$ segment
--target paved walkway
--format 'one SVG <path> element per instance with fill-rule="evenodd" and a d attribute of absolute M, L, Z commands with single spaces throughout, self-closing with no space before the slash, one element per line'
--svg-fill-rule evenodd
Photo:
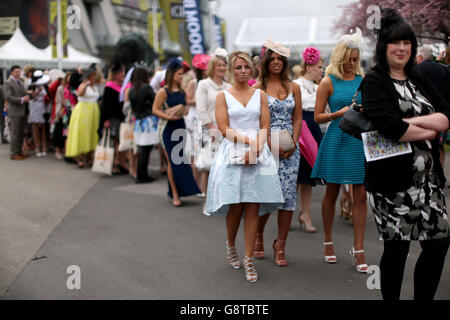
<path fill-rule="evenodd" d="M 251 285 L 244 278 L 244 271 L 231 269 L 226 262 L 224 244 L 226 237 L 224 216 L 208 217 L 201 214 L 202 200 L 195 197 L 185 199 L 183 207 L 175 208 L 166 200 L 167 182 L 164 176 L 152 184 L 135 185 L 129 176 L 101 177 L 86 169 L 82 170 L 56 160 L 31 158 L 22 162 L 8 161 L 5 146 L 0 146 L 0 164 L 9 182 L 1 185 L 1 275 L 3 289 L 9 287 L 2 299 L 238 299 L 381 299 L 380 291 L 366 288 L 369 275 L 357 273 L 352 266 L 348 250 L 352 245 L 353 237 L 352 225 L 336 216 L 334 238 L 339 262 L 335 266 L 322 263 L 323 230 L 321 226 L 320 205 L 324 191 L 323 187 L 314 188 L 313 197 L 313 221 L 319 230 L 317 234 L 308 234 L 299 230 L 298 223 L 294 219 L 286 250 L 289 266 L 281 269 L 274 265 L 271 246 L 276 230 L 276 215 L 271 215 L 265 235 L 266 258 L 255 263 L 261 280 Z M 368 264 L 378 264 L 382 248 L 370 211 L 368 216 L 365 247 Z M 420 251 L 419 244 L 413 242 L 406 268 L 402 298 L 411 300 L 413 292 L 413 267 Z M 436 299 L 450 299 L 450 257 L 448 256 Z M 67 290 L 67 268 L 72 265 L 79 266 L 81 271 L 81 290 Z M 243 232 L 241 227 L 237 240 L 239 255 L 243 255 Z M 152 152 L 152 163 L 156 163 L 157 154 Z M 3 204 L 4 195 L 8 199 L 5 211 Z M 24 196 L 18 196 L 11 190 L 18 190 Z M 158 171 L 152 171 L 152 176 L 159 177 Z"/>

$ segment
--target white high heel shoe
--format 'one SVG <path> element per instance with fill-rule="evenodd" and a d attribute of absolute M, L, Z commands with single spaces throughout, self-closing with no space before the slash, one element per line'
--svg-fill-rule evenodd
<path fill-rule="evenodd" d="M 244 264 L 246 280 L 252 283 L 258 281 L 258 274 L 256 271 L 255 266 L 253 261 L 253 257 L 249 258 L 251 257 L 244 256 L 243 263 Z"/>
<path fill-rule="evenodd" d="M 333 256 L 324 256 L 324 260 L 326 263 L 335 264 L 337 262 L 337 258 L 336 255 L 331 255 Z M 323 245 L 334 245 L 334 243 L 332 242 L 324 242 Z"/>
<path fill-rule="evenodd" d="M 351 248 L 349 252 L 352 257 L 353 261 L 353 265 L 356 267 L 356 271 L 362 273 L 367 273 L 368 267 L 368 265 L 366 264 L 361 264 L 357 265 L 357 261 L 355 255 L 355 254 L 364 252 L 364 250 L 359 250 L 355 251 L 354 248 L 354 247 Z"/>
<path fill-rule="evenodd" d="M 236 247 L 228 245 L 228 241 L 226 241 L 227 258 L 228 262 L 231 266 L 231 267 L 235 269 L 239 269 L 241 266 L 241 265 L 237 252 Z"/>

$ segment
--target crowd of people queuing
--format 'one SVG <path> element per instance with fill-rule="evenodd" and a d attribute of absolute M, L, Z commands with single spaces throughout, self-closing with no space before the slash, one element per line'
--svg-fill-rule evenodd
<path fill-rule="evenodd" d="M 92 153 L 102 135 L 108 134 L 115 147 L 113 174 L 130 174 L 138 184 L 156 180 L 148 175 L 149 155 L 154 147 L 158 147 L 162 174 L 167 172 L 168 196 L 175 207 L 182 206 L 181 198 L 196 195 L 205 199 L 202 211 L 205 215 L 226 214 L 226 254 L 228 262 L 235 270 L 244 267 L 248 282 L 258 281 L 255 260 L 265 257 L 264 230 L 271 213 L 277 211 L 277 233 L 272 244 L 275 266 L 287 267 L 286 244 L 293 214 L 298 211 L 297 221 L 308 232 L 317 232 L 311 221 L 311 196 L 314 185 L 327 185 L 321 208 L 324 233 L 323 262 L 330 264 L 337 263 L 332 230 L 339 193 L 342 189 L 341 217 L 353 219 L 354 239 L 349 251 L 356 271 L 365 274 L 368 269 L 364 248 L 364 235 L 369 201 L 384 248 L 380 263 L 382 296 L 387 300 L 399 300 L 405 265 L 411 240 L 419 240 L 422 249 L 414 271 L 414 299 L 433 299 L 438 286 L 449 244 L 449 224 L 443 189 L 445 185 L 443 147 L 446 141 L 450 115 L 449 95 L 450 53 L 447 48 L 446 64 L 433 62 L 430 47 L 419 47 L 413 31 L 396 11 L 386 9 L 378 31 L 373 71 L 365 73 L 361 66 L 361 55 L 366 45 L 360 31 L 340 37 L 332 53 L 328 66 L 324 69 L 325 60 L 316 47 L 308 47 L 302 53 L 302 63 L 290 70 L 288 61 L 291 51 L 279 43 L 267 40 L 260 55 L 253 57 L 242 51 L 228 52 L 219 48 L 211 55 L 195 55 L 191 66 L 177 58 L 171 59 L 164 70 L 158 70 L 153 76 L 144 65 L 135 65 L 129 72 L 119 63 L 111 64 L 106 81 L 99 67 L 94 65 L 85 70 L 77 69 L 63 73 L 51 84 L 49 75 L 28 66 L 22 71 L 19 66 L 12 66 L 9 80 L 3 86 L 2 104 L 7 112 L 10 129 L 11 160 L 22 160 L 30 156 L 25 152 L 34 149 L 36 157 L 45 157 L 50 148 L 54 148 L 56 158 L 72 162 L 80 168 L 92 166 Z M 391 140 L 411 143 L 412 153 L 371 162 L 365 162 L 363 142 L 343 132 L 339 125 L 354 100 L 362 104 L 365 113 L 379 133 Z M 135 145 L 133 150 L 119 151 L 121 125 L 124 121 L 134 123 Z M 244 214 L 245 253 L 241 264 L 235 241 L 242 216 Z M 309 132 L 309 144 L 316 144 L 315 162 L 307 161 L 308 145 L 298 143 Z M 282 147 L 282 133 L 291 147 Z M 301 208 L 297 208 L 297 191 Z"/>

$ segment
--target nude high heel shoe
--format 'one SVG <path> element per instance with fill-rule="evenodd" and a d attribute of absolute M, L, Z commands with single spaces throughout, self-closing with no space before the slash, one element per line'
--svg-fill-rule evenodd
<path fill-rule="evenodd" d="M 280 267 L 284 267 L 287 266 L 288 263 L 286 259 L 277 259 L 277 255 L 280 254 L 284 254 L 284 250 L 277 250 L 275 247 L 275 246 L 278 241 L 281 245 L 285 246 L 285 240 L 275 239 L 273 243 L 274 255 L 274 260 L 276 265 Z"/>
<path fill-rule="evenodd" d="M 263 236 L 261 233 L 257 233 L 256 237 L 254 253 L 254 256 L 259 259 L 263 259 L 264 257 L 264 251 L 263 240 Z"/>

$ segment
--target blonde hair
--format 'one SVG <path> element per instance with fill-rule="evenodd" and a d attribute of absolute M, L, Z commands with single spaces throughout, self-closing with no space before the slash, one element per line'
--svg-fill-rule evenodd
<path fill-rule="evenodd" d="M 104 79 L 103 73 L 101 69 L 97 64 L 95 67 L 96 71 L 96 75 L 95 82 L 98 83 L 102 83 L 106 82 L 105 77 Z"/>
<path fill-rule="evenodd" d="M 240 50 L 238 50 L 232 52 L 229 57 L 229 71 L 232 75 L 233 73 L 234 66 L 235 64 L 237 59 L 240 58 L 246 61 L 251 69 L 252 75 L 254 74 L 254 69 L 255 69 L 251 58 L 248 53 L 245 52 Z"/>
<path fill-rule="evenodd" d="M 191 80 L 195 79 L 195 74 L 193 72 L 189 71 L 189 72 L 184 73 L 183 78 L 182 85 L 181 83 L 181 87 L 183 90 L 187 90 L 186 89 L 191 81 Z"/>
<path fill-rule="evenodd" d="M 206 72 L 206 76 L 212 79 L 214 76 L 214 69 L 216 64 L 220 61 L 223 61 L 227 66 L 227 61 L 225 57 L 221 56 L 218 56 L 214 55 L 209 62 L 208 67 Z"/>
<path fill-rule="evenodd" d="M 292 71 L 294 79 L 298 79 L 301 75 L 301 66 L 299 65 L 295 65 L 292 67 Z"/>
<path fill-rule="evenodd" d="M 353 50 L 360 50 L 356 48 L 349 48 L 345 42 L 338 42 L 332 53 L 329 66 L 325 69 L 325 75 L 333 75 L 342 80 L 344 75 L 343 66 L 346 63 L 350 60 L 350 55 Z M 360 62 L 359 58 L 354 71 L 356 75 L 364 76 L 364 72 L 362 68 Z"/>

